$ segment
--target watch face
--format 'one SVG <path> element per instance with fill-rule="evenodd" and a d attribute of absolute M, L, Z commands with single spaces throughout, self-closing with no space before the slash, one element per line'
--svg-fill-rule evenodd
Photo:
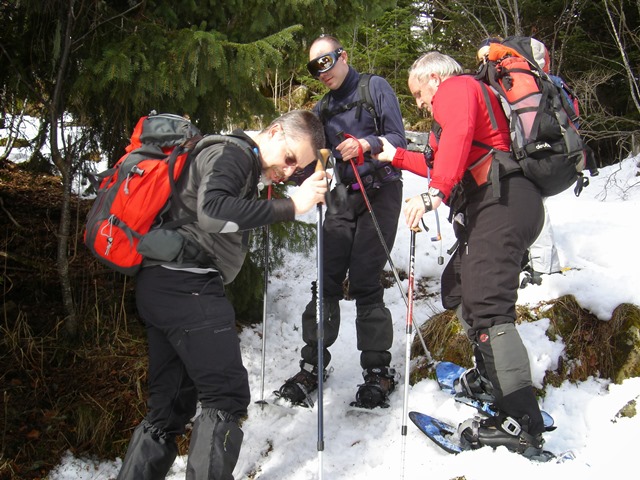
<path fill-rule="evenodd" d="M 437 196 L 441 198 L 445 198 L 444 197 L 441 192 L 437 188 L 431 187 L 428 191 L 429 195 L 433 196 Z"/>

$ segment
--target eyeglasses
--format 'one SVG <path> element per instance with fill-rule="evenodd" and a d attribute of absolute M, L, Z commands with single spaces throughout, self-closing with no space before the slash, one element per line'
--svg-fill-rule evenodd
<path fill-rule="evenodd" d="M 282 134 L 284 139 L 286 150 L 284 159 L 285 163 L 288 167 L 296 167 L 296 172 L 303 170 L 298 166 L 298 160 L 295 154 L 291 149 L 289 144 L 287 140 L 287 137 L 283 129 Z"/>
<path fill-rule="evenodd" d="M 334 51 L 324 54 L 312 60 L 307 63 L 307 68 L 312 76 L 317 77 L 321 74 L 326 72 L 332 69 L 335 65 L 338 59 L 343 52 L 343 48 L 339 48 Z"/>

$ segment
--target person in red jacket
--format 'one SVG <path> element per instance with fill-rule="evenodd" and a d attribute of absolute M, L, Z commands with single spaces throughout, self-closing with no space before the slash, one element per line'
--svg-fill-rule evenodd
<path fill-rule="evenodd" d="M 407 226 L 417 227 L 423 215 L 446 203 L 458 242 L 458 247 L 443 271 L 441 286 L 442 303 L 445 308 L 454 309 L 474 347 L 476 367 L 468 371 L 460 385 L 470 386 L 464 393 L 471 396 L 480 393 L 491 394 L 500 413 L 497 417 L 483 420 L 471 419 L 460 425 L 460 434 L 474 447 L 503 445 L 530 458 L 544 459 L 542 433 L 546 428 L 533 390 L 528 353 L 515 327 L 517 293 L 523 255 L 540 232 L 543 222 L 543 206 L 540 191 L 524 175 L 510 154 L 510 135 L 506 116 L 489 115 L 486 99 L 490 100 L 494 112 L 501 112 L 498 98 L 470 75 L 461 75 L 463 69 L 452 57 L 431 51 L 416 60 L 410 70 L 408 85 L 418 107 L 429 111 L 434 117 L 427 153 L 413 152 L 392 146 L 383 140 L 384 149 L 377 159 L 392 162 L 393 166 L 424 176 L 430 175 L 431 181 L 427 192 L 406 200 L 404 211 Z"/>

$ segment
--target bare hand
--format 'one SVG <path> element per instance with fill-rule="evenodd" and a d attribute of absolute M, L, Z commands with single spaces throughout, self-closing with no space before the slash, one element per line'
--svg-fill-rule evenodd
<path fill-rule="evenodd" d="M 306 213 L 319 203 L 324 203 L 325 196 L 328 187 L 326 178 L 330 176 L 324 171 L 316 171 L 300 185 L 291 196 L 291 198 L 294 203 L 295 211 L 296 215 Z"/>
<path fill-rule="evenodd" d="M 359 149 L 362 147 L 363 153 L 370 150 L 370 146 L 368 142 L 364 139 L 360 140 L 353 138 L 347 138 L 336 147 L 344 161 L 348 161 L 349 159 L 358 157 Z"/>
<path fill-rule="evenodd" d="M 426 211 L 424 202 L 420 194 L 419 195 L 405 200 L 405 204 L 403 208 L 406 223 L 409 228 L 414 228 L 419 226 L 419 223 Z M 430 196 L 432 206 L 432 210 L 436 210 L 442 203 L 442 199 L 438 196 Z"/>
<path fill-rule="evenodd" d="M 383 150 L 378 154 L 372 157 L 380 161 L 391 162 L 395 156 L 396 151 L 396 147 L 395 147 L 384 137 L 378 137 L 382 142 Z"/>
<path fill-rule="evenodd" d="M 420 220 L 425 213 L 425 208 L 421 196 L 416 196 L 405 200 L 405 203 L 403 209 L 405 216 L 406 225 L 410 228 L 414 228 L 419 226 Z"/>

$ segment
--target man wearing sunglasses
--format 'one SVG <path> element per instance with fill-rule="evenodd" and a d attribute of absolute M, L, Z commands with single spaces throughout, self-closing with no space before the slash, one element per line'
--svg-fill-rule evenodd
<path fill-rule="evenodd" d="M 240 130 L 234 131 L 229 142 L 209 144 L 205 136 L 196 146 L 186 174 L 176 184 L 182 204 L 198 215 L 192 221 L 173 228 L 166 226 L 186 217 L 179 202 L 173 202 L 163 218 L 166 228 L 154 230 L 161 234 L 145 248 L 145 263 L 136 278 L 136 301 L 139 314 L 146 327 L 149 347 L 149 387 L 148 414 L 135 429 L 118 476 L 118 480 L 154 480 L 165 478 L 177 455 L 176 436 L 184 434 L 186 425 L 195 414 L 198 401 L 202 408 L 194 423 L 190 441 L 186 475 L 187 480 L 230 480 L 238 458 L 243 437 L 240 422 L 246 416 L 250 398 L 248 375 L 242 361 L 233 307 L 224 294 L 224 285 L 230 283 L 240 270 L 247 251 L 250 230 L 273 223 L 292 220 L 324 201 L 327 185 L 326 172 L 316 171 L 288 199 L 258 200 L 258 184 L 286 180 L 298 169 L 314 163 L 325 141 L 320 121 L 312 112 L 299 110 L 280 116 L 252 139 Z"/>
<path fill-rule="evenodd" d="M 338 203 L 339 187 L 332 190 L 329 200 L 337 208 L 329 208 L 325 217 L 323 258 L 324 280 L 324 365 L 332 360 L 328 349 L 337 339 L 340 323 L 340 300 L 344 298 L 344 284 L 348 279 L 348 296 L 355 300 L 357 309 L 356 319 L 357 341 L 364 382 L 357 387 L 355 406 L 371 409 L 387 405 L 388 396 L 395 388 L 395 371 L 390 367 L 393 336 L 392 317 L 384 302 L 381 278 L 387 257 L 367 205 L 368 199 L 389 252 L 393 247 L 402 202 L 402 184 L 400 170 L 370 157 L 382 150 L 381 136 L 397 147 L 406 147 L 405 133 L 397 97 L 388 82 L 379 76 L 371 75 L 369 83 L 370 103 L 360 86 L 363 76 L 348 64 L 348 54 L 335 37 L 323 35 L 311 44 L 307 66 L 310 73 L 321 81 L 330 90 L 314 109 L 323 123 L 327 144 L 337 159 L 337 176 L 348 193 Z M 313 285 L 311 300 L 302 315 L 302 336 L 305 344 L 301 350 L 301 371 L 286 381 L 276 394 L 298 405 L 309 404 L 307 395 L 317 389 L 316 293 Z M 352 167 L 356 165 L 364 188 L 363 192 Z"/>

